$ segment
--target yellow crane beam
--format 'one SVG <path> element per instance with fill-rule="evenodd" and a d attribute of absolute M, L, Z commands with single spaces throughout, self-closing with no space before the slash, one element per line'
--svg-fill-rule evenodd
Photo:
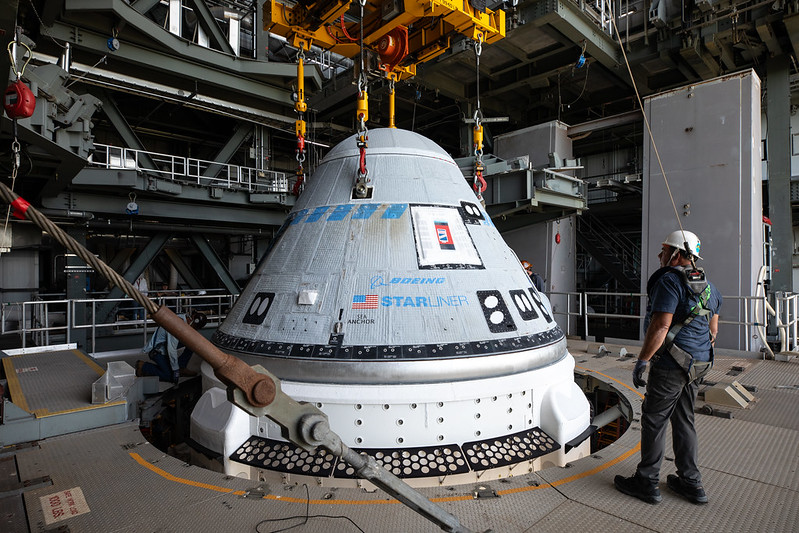
<path fill-rule="evenodd" d="M 363 42 L 365 47 L 378 51 L 381 40 L 397 27 L 409 28 L 407 57 L 390 69 L 400 77 L 415 75 L 415 65 L 429 60 L 446 51 L 454 34 L 461 34 L 473 40 L 489 44 L 505 37 L 505 11 L 478 10 L 471 6 L 468 0 L 406 0 L 398 10 L 396 4 L 385 4 L 374 0 L 364 5 Z M 349 58 L 359 54 L 360 24 L 351 24 L 348 29 L 342 16 L 350 10 L 353 0 L 320 0 L 315 2 L 301 0 L 291 8 L 277 0 L 269 0 L 264 7 L 264 30 L 284 36 L 295 46 L 304 48 L 312 44 Z"/>

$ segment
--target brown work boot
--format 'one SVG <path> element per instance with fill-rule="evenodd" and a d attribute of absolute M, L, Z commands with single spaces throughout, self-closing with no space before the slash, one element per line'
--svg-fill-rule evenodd
<path fill-rule="evenodd" d="M 145 362 L 145 361 L 141 360 L 137 360 L 135 370 L 135 374 L 138 378 L 143 376 L 142 372 L 142 368 Z"/>

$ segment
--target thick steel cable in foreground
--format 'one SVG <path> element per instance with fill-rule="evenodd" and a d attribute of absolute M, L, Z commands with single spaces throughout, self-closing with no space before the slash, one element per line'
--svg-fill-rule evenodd
<path fill-rule="evenodd" d="M 219 379 L 242 390 L 248 402 L 259 407 L 267 406 L 274 400 L 276 387 L 271 377 L 256 372 L 248 365 L 239 359 L 223 352 L 191 327 L 186 322 L 165 306 L 159 306 L 140 292 L 134 286 L 65 232 L 30 204 L 0 182 L 0 198 L 11 205 L 16 218 L 27 218 L 49 234 L 67 249 L 74 253 L 95 270 L 145 308 L 154 320 L 211 365 Z"/>
<path fill-rule="evenodd" d="M 234 387 L 234 403 L 254 416 L 267 416 L 285 429 L 293 443 L 305 449 L 313 449 L 321 445 L 354 467 L 360 476 L 369 480 L 395 498 L 445 531 L 456 533 L 472 533 L 459 520 L 398 478 L 377 464 L 373 458 L 361 455 L 344 445 L 339 436 L 328 427 L 326 415 L 311 404 L 295 401 L 281 390 L 279 379 L 260 366 L 257 370 L 232 355 L 223 352 L 168 308 L 164 306 L 159 307 L 121 276 L 0 181 L 0 198 L 12 206 L 15 217 L 29 219 L 127 294 L 148 311 L 156 322 L 209 364 L 218 378 L 227 385 Z"/>
<path fill-rule="evenodd" d="M 14 215 L 18 217 L 22 216 L 29 219 L 59 242 L 63 246 L 78 256 L 88 265 L 101 274 L 110 282 L 115 285 L 141 305 L 151 314 L 158 310 L 158 305 L 142 294 L 129 282 L 90 252 L 74 239 L 59 228 L 54 223 L 12 191 L 4 184 L 0 182 L 0 196 L 6 203 L 10 204 L 15 211 Z"/>

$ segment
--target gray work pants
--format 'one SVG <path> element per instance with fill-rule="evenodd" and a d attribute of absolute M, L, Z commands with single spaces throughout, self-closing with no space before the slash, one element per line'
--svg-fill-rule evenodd
<path fill-rule="evenodd" d="M 700 486 L 702 477 L 697 466 L 697 439 L 694 423 L 694 407 L 699 385 L 695 381 L 689 384 L 685 372 L 679 368 L 668 368 L 655 362 L 650 369 L 645 396 L 642 407 L 641 460 L 637 468 L 638 475 L 650 481 L 653 486 L 658 484 L 660 469 L 664 454 L 667 423 L 671 421 L 672 431 L 672 440 L 677 473 L 687 485 Z"/>

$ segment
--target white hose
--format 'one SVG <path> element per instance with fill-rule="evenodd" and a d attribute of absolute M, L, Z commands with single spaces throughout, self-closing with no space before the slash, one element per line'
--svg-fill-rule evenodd
<path fill-rule="evenodd" d="M 759 271 L 757 279 L 755 299 L 753 311 L 755 322 L 755 327 L 764 347 L 769 354 L 771 359 L 775 358 L 774 353 L 768 344 L 766 337 L 766 331 L 764 325 L 758 322 L 760 311 L 759 307 L 761 302 L 765 303 L 766 309 L 772 316 L 776 317 L 778 324 L 778 329 L 781 341 L 781 346 L 784 352 L 785 336 L 783 329 L 779 327 L 779 318 L 773 308 L 765 298 L 765 292 L 764 281 L 767 270 L 766 266 L 762 266 Z"/>

